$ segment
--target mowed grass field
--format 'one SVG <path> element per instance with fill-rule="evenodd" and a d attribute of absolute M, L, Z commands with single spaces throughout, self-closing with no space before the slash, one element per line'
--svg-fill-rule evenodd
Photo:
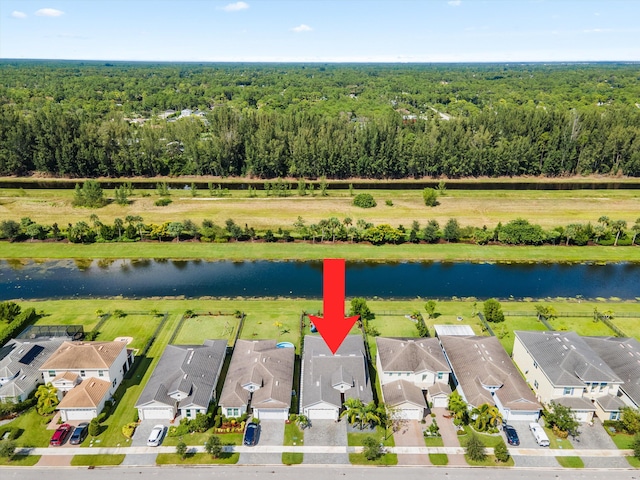
<path fill-rule="evenodd" d="M 289 197 L 267 197 L 265 191 L 258 191 L 256 197 L 250 198 L 247 191 L 235 190 L 227 197 L 211 198 L 206 190 L 199 190 L 194 198 L 189 191 L 171 189 L 171 204 L 165 207 L 154 206 L 154 202 L 159 198 L 154 190 L 136 190 L 128 206 L 121 206 L 113 202 L 100 209 L 73 208 L 73 190 L 52 190 L 0 188 L 0 220 L 28 217 L 37 223 L 66 225 L 70 222 L 86 221 L 95 213 L 103 223 L 113 223 L 115 218 L 125 219 L 127 215 L 140 215 L 146 224 L 189 219 L 199 224 L 206 218 L 222 226 L 229 217 L 240 225 L 246 224 L 258 230 L 275 229 L 292 229 L 299 215 L 309 224 L 331 217 L 359 219 L 376 224 L 385 223 L 410 227 L 414 219 L 424 224 L 430 219 L 436 219 L 442 227 L 449 218 L 456 218 L 462 226 L 493 227 L 517 218 L 523 218 L 547 228 L 579 222 L 595 222 L 603 215 L 632 225 L 640 212 L 640 194 L 635 190 L 448 190 L 445 195 L 439 197 L 440 204 L 433 208 L 425 207 L 420 189 L 371 190 L 355 189 L 353 193 L 371 193 L 377 202 L 377 207 L 365 209 L 354 206 L 348 190 L 333 190 L 329 187 L 327 196 L 298 196 L 293 189 Z M 105 197 L 114 198 L 114 190 L 104 189 Z M 386 204 L 387 199 L 392 202 L 391 206 Z"/>
<path fill-rule="evenodd" d="M 184 345 L 199 345 L 208 339 L 227 339 L 230 346 L 232 346 L 235 335 L 240 324 L 240 320 L 232 315 L 197 315 L 184 321 L 173 343 Z"/>

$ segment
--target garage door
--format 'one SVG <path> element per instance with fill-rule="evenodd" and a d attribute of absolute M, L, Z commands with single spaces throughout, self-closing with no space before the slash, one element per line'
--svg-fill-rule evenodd
<path fill-rule="evenodd" d="M 421 420 L 422 418 L 423 409 L 400 409 L 397 413 L 398 417 L 404 420 Z"/>
<path fill-rule="evenodd" d="M 139 416 L 140 420 L 155 419 L 159 419 L 172 420 L 174 417 L 173 409 L 169 408 L 147 408 L 143 409 L 139 409 Z"/>
<path fill-rule="evenodd" d="M 66 421 L 77 420 L 90 420 L 96 416 L 96 411 L 93 409 L 65 409 L 64 411 L 66 415 Z"/>
<path fill-rule="evenodd" d="M 336 420 L 338 415 L 337 410 L 335 409 L 312 409 L 314 408 L 306 410 L 308 411 L 307 417 L 311 420 L 322 420 L 320 419 Z"/>
<path fill-rule="evenodd" d="M 254 409 L 254 413 L 256 417 L 262 420 L 283 420 L 283 421 L 288 419 L 288 410 L 280 409 Z"/>
<path fill-rule="evenodd" d="M 433 398 L 433 406 L 436 408 L 447 408 L 448 406 L 448 397 L 442 397 L 438 396 L 438 397 Z"/>
<path fill-rule="evenodd" d="M 509 411 L 504 413 L 503 414 L 503 419 L 510 421 L 518 421 L 537 422 L 540 416 L 538 412 L 525 412 Z"/>

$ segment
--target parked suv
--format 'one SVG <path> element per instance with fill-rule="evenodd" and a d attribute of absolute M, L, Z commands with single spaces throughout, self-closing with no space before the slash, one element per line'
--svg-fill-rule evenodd
<path fill-rule="evenodd" d="M 70 444 L 75 445 L 81 444 L 85 439 L 88 433 L 88 423 L 81 423 L 74 429 L 69 442 Z"/>
<path fill-rule="evenodd" d="M 518 446 L 520 443 L 519 438 L 517 432 L 513 426 L 506 424 L 503 427 L 508 444 L 514 446 Z"/>
<path fill-rule="evenodd" d="M 51 438 L 50 443 L 51 446 L 60 446 L 64 444 L 64 443 L 71 433 L 73 428 L 70 424 L 62 424 L 56 430 Z"/>

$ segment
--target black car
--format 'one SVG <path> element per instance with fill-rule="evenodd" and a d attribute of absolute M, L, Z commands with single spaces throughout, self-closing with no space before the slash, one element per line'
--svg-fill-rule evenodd
<path fill-rule="evenodd" d="M 503 428 L 504 431 L 509 445 L 517 446 L 520 444 L 519 439 L 517 432 L 513 426 L 509 425 L 504 425 Z"/>
<path fill-rule="evenodd" d="M 81 423 L 75 428 L 70 438 L 69 443 L 75 445 L 79 445 L 84 441 L 87 436 L 88 432 L 88 423 Z"/>
<path fill-rule="evenodd" d="M 251 422 L 251 423 L 247 424 L 244 436 L 243 443 L 246 446 L 251 446 L 255 445 L 258 441 L 259 431 L 259 425 L 255 423 Z"/>

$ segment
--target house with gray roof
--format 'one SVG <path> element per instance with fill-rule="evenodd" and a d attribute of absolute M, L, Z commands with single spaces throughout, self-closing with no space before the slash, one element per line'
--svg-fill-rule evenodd
<path fill-rule="evenodd" d="M 348 335 L 334 355 L 320 336 L 306 335 L 304 341 L 304 348 L 301 373 L 302 383 L 300 406 L 300 412 L 311 420 L 318 419 L 326 419 L 337 420 L 347 398 L 358 398 L 365 404 L 371 402 L 373 397 L 362 335 Z"/>
<path fill-rule="evenodd" d="M 215 400 L 215 390 L 225 358 L 227 345 L 227 340 L 207 340 L 201 345 L 167 345 L 152 375 L 140 396 L 136 405 L 140 420 L 153 419 L 172 420 L 179 415 L 183 418 L 194 418 L 199 413 L 206 413 L 211 402 Z"/>
<path fill-rule="evenodd" d="M 295 354 L 295 349 L 279 346 L 276 340 L 237 340 L 235 346 L 219 402 L 223 414 L 228 417 L 238 417 L 247 412 L 262 420 L 287 420 L 291 404 Z"/>
<path fill-rule="evenodd" d="M 581 337 L 599 356 L 623 382 L 619 387 L 618 394 L 616 398 L 617 409 L 627 406 L 634 408 L 640 408 L 640 342 L 633 338 L 605 337 Z M 612 410 L 609 414 L 609 418 L 614 420 L 620 418 L 620 412 Z M 596 413 L 601 418 L 599 410 L 600 406 L 600 399 L 595 399 Z M 603 410 L 602 414 L 606 415 Z"/>
<path fill-rule="evenodd" d="M 607 364 L 585 340 L 574 332 L 515 331 L 513 359 L 541 402 L 548 404 L 552 401 L 570 407 L 580 422 L 591 422 L 595 412 L 601 420 L 607 420 L 623 405 L 618 396 L 619 388 L 624 382 Z"/>
<path fill-rule="evenodd" d="M 377 352 L 376 357 L 376 366 L 382 389 L 384 403 L 395 408 L 399 417 L 405 419 L 421 420 L 427 412 L 428 407 L 427 398 L 429 390 L 433 389 L 436 395 L 428 399 L 437 407 L 446 407 L 448 402 L 448 396 L 445 392 L 451 393 L 449 386 L 449 377 L 451 370 L 444 356 L 440 343 L 437 338 L 420 338 L 400 339 L 376 337 Z M 438 388 L 432 388 L 438 383 Z"/>
<path fill-rule="evenodd" d="M 60 346 L 67 338 L 39 338 L 34 340 L 12 340 L 0 349 L 0 401 L 5 402 L 17 403 L 26 400 L 30 393 L 39 385 L 44 383 L 42 374 L 39 369 L 43 364 Z"/>
<path fill-rule="evenodd" d="M 495 405 L 499 410 L 504 420 L 538 421 L 542 407 L 497 338 L 481 336 L 446 336 L 439 337 L 445 354 L 453 372 L 454 383 L 458 392 L 470 407 L 477 407 L 483 404 Z"/>

